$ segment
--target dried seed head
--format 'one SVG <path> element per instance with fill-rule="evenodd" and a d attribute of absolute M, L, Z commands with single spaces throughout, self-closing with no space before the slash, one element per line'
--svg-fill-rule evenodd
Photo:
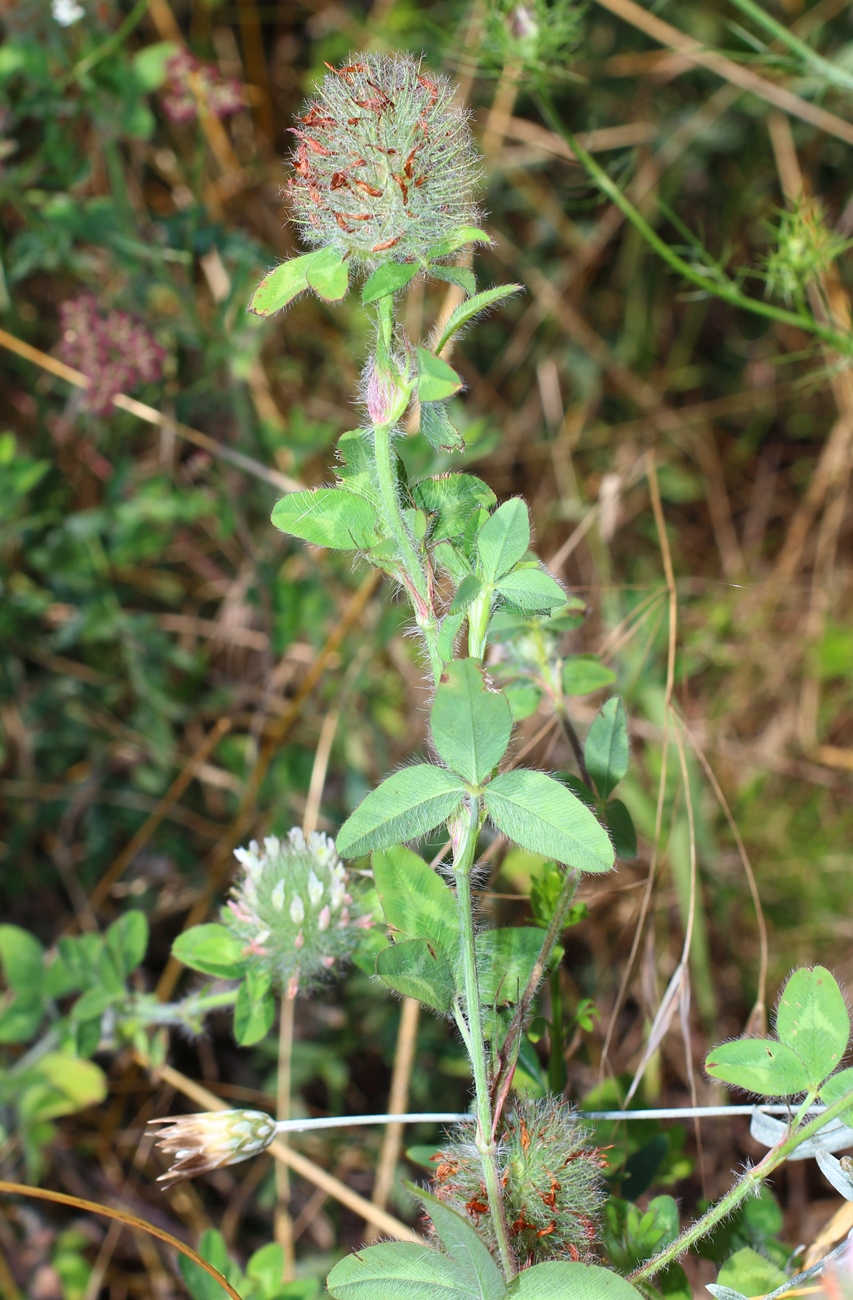
<path fill-rule="evenodd" d="M 277 1130 L 275 1121 L 263 1112 L 248 1110 L 228 1110 L 166 1117 L 148 1122 L 149 1126 L 164 1125 L 162 1130 L 154 1132 L 159 1149 L 173 1158 L 170 1169 L 157 1180 L 169 1186 L 183 1179 L 239 1162 L 262 1152 L 271 1144 Z"/>
<path fill-rule="evenodd" d="M 347 65 L 330 71 L 292 129 L 298 143 L 291 160 L 295 174 L 287 181 L 290 206 L 301 236 L 312 247 L 332 246 L 362 264 L 373 266 L 384 260 L 402 261 L 419 259 L 440 240 L 459 227 L 474 224 L 478 214 L 473 195 L 480 176 L 479 162 L 468 125 L 468 112 L 454 102 L 454 88 L 446 79 L 426 74 L 419 60 L 404 55 L 388 57 L 370 53 L 352 57 Z"/>
<path fill-rule="evenodd" d="M 307 838 L 297 827 L 283 841 L 273 836 L 234 851 L 243 868 L 232 890 L 232 897 L 222 913 L 222 920 L 244 945 L 243 953 L 292 999 L 298 991 L 322 980 L 340 962 L 350 957 L 358 941 L 359 930 L 370 926 L 371 918 L 351 892 L 347 871 L 337 855 L 333 842 L 325 835 L 313 831 Z"/>
<path fill-rule="evenodd" d="M 592 1260 L 598 1236 L 598 1216 L 604 1197 L 601 1170 L 605 1162 L 600 1151 L 590 1145 L 591 1134 L 568 1105 L 552 1097 L 536 1100 L 518 1098 L 504 1115 L 498 1139 L 497 1158 L 511 1245 L 521 1269 L 549 1259 Z M 436 1169 L 432 1189 L 437 1196 L 471 1219 L 489 1248 L 497 1255 L 497 1246 L 482 1169 L 482 1159 L 467 1130 L 450 1140 L 434 1158 Z"/>

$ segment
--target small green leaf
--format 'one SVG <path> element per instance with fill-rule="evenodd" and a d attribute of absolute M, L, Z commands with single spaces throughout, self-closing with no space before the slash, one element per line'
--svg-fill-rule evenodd
<path fill-rule="evenodd" d="M 281 499 L 274 508 L 271 518 L 273 524 L 282 531 L 315 545 L 344 550 L 369 549 L 379 541 L 377 514 L 371 502 L 344 488 L 319 488 L 294 492 Z"/>
<path fill-rule="evenodd" d="M 460 452 L 465 448 L 464 439 L 451 422 L 447 413 L 445 403 L 425 401 L 420 405 L 420 432 L 437 451 Z"/>
<path fill-rule="evenodd" d="M 481 1000 L 485 1005 L 511 1005 L 516 1003 L 526 987 L 542 948 L 543 932 L 538 928 L 519 926 L 483 931 L 476 936 L 477 971 Z M 562 949 L 556 948 L 552 960 L 559 961 L 562 955 Z"/>
<path fill-rule="evenodd" d="M 478 1293 L 472 1290 L 467 1274 L 449 1257 L 424 1245 L 407 1242 L 390 1242 L 363 1249 L 340 1260 L 327 1277 L 326 1285 L 332 1300 L 478 1300 Z"/>
<path fill-rule="evenodd" d="M 337 836 L 337 851 L 343 857 L 356 857 L 371 851 L 387 848 L 402 841 L 419 838 L 447 819 L 459 806 L 467 791 L 456 776 L 442 768 L 429 764 L 417 764 L 402 769 L 381 783 L 377 789 L 369 793 L 344 824 Z"/>
<path fill-rule="evenodd" d="M 433 543 L 448 538 L 462 538 L 473 510 L 494 505 L 495 496 L 491 489 L 480 479 L 471 474 L 449 473 L 422 480 L 413 486 L 413 495 L 417 505 L 435 517 L 429 532 Z"/>
<path fill-rule="evenodd" d="M 521 680 L 516 680 L 502 687 L 509 702 L 514 724 L 518 723 L 535 713 L 542 699 L 542 692 L 539 686 L 533 682 Z"/>
<path fill-rule="evenodd" d="M 473 1289 L 471 1294 L 479 1300 L 502 1300 L 506 1293 L 506 1286 L 502 1275 L 492 1255 L 467 1218 L 431 1194 L 405 1180 L 403 1186 L 422 1203 L 447 1254 L 466 1275 Z"/>
<path fill-rule="evenodd" d="M 511 736 L 512 722 L 510 707 L 504 695 L 487 687 L 479 663 L 471 658 L 450 662 L 441 675 L 431 713 L 432 738 L 437 752 L 446 764 L 471 785 L 481 785 L 505 754 Z"/>
<path fill-rule="evenodd" d="M 621 800 L 611 798 L 605 806 L 604 813 L 607 826 L 614 848 L 617 857 L 627 861 L 637 856 L 637 833 L 629 810 Z"/>
<path fill-rule="evenodd" d="M 427 262 L 448 256 L 454 252 L 470 244 L 488 244 L 492 242 L 490 236 L 482 229 L 469 225 L 458 228 L 428 249 L 425 255 Z"/>
<path fill-rule="evenodd" d="M 427 940 L 418 938 L 394 944 L 378 953 L 376 957 L 376 974 L 387 985 L 403 996 L 414 998 L 425 1005 L 441 1013 L 449 1011 L 453 1003 L 455 992 L 452 970 L 449 962 L 443 953 L 431 947 Z"/>
<path fill-rule="evenodd" d="M 223 1292 L 221 1285 L 194 1261 L 180 1253 L 178 1257 L 179 1269 L 185 1284 L 193 1300 L 222 1300 Z M 202 1234 L 197 1252 L 220 1273 L 233 1283 L 238 1280 L 233 1263 L 229 1258 L 226 1245 L 221 1233 L 214 1229 L 208 1229 Z"/>
<path fill-rule="evenodd" d="M 4 996 L 3 1001 L 4 1005 L 0 1009 L 0 1044 L 24 1043 L 36 1037 L 45 1013 L 45 1003 L 39 990 L 22 990 L 14 993 L 10 1003 Z"/>
<path fill-rule="evenodd" d="M 835 1069 L 846 1050 L 850 1035 L 850 1019 L 843 996 L 836 981 L 829 971 L 821 966 L 797 969 L 789 979 L 780 998 L 776 1015 L 776 1032 L 781 1043 L 793 1049 L 804 1061 L 809 1072 L 809 1084 L 817 1088 Z"/>
<path fill-rule="evenodd" d="M 842 1123 L 849 1125 L 853 1124 L 853 1068 L 849 1067 L 827 1079 L 822 1085 L 820 1092 L 820 1099 L 827 1106 L 832 1105 L 843 1097 L 849 1094 L 851 1104 L 850 1109 L 843 1111 L 839 1117 Z"/>
<path fill-rule="evenodd" d="M 459 305 L 452 313 L 434 349 L 435 353 L 440 354 L 454 334 L 472 318 L 493 305 L 523 290 L 523 286 L 519 284 L 507 284 L 480 292 Z"/>
<path fill-rule="evenodd" d="M 538 567 L 518 568 L 502 578 L 496 589 L 499 594 L 514 605 L 526 611 L 549 610 L 563 606 L 566 600 L 566 593 L 553 577 Z"/>
<path fill-rule="evenodd" d="M 249 309 L 252 313 L 265 318 L 283 309 L 297 296 L 308 289 L 308 271 L 315 253 L 308 253 L 288 260 L 271 271 L 262 279 L 251 299 Z"/>
<path fill-rule="evenodd" d="M 44 1120 L 71 1114 L 103 1101 L 107 1094 L 107 1081 L 103 1071 L 94 1063 L 64 1052 L 48 1053 L 38 1061 L 34 1072 L 38 1078 L 49 1086 L 41 1095 L 34 1109 L 30 1111 L 28 1118 Z"/>
<path fill-rule="evenodd" d="M 35 991 L 41 987 L 43 972 L 44 949 L 37 939 L 25 929 L 11 924 L 1 924 L 0 929 L 0 962 L 6 981 L 11 988 L 20 991 Z"/>
<path fill-rule="evenodd" d="M 376 469 L 368 434 L 362 428 L 342 434 L 337 445 L 336 454 L 339 464 L 335 467 L 339 485 L 351 493 L 366 499 L 375 506 L 379 504 L 381 495 L 376 475 Z"/>
<path fill-rule="evenodd" d="M 523 1270 L 511 1283 L 507 1292 L 507 1300 L 636 1300 L 643 1295 L 620 1275 L 603 1266 L 560 1261 L 548 1261 Z"/>
<path fill-rule="evenodd" d="M 265 979 L 266 987 L 262 990 L 250 987 L 249 974 L 239 987 L 234 1010 L 234 1035 L 238 1043 L 243 1046 L 250 1046 L 260 1041 L 267 1036 L 275 1020 L 276 1005 L 275 1000 L 269 991 L 269 977 Z"/>
<path fill-rule="evenodd" d="M 124 980 L 136 970 L 143 960 L 148 947 L 149 929 L 146 915 L 138 910 L 132 910 L 119 917 L 106 931 L 106 943 Z"/>
<path fill-rule="evenodd" d="M 362 304 L 368 305 L 387 295 L 394 293 L 405 287 L 418 273 L 421 268 L 418 264 L 392 262 L 381 264 L 369 277 L 362 290 Z"/>
<path fill-rule="evenodd" d="M 612 669 L 603 664 L 596 655 L 579 655 L 568 658 L 564 663 L 562 673 L 562 683 L 564 694 L 571 696 L 580 696 L 592 693 L 611 685 L 615 682 L 616 676 Z"/>
<path fill-rule="evenodd" d="M 472 573 L 465 573 L 455 593 L 449 609 L 450 614 L 464 613 L 482 591 L 482 585 L 479 577 Z"/>
<path fill-rule="evenodd" d="M 284 1248 L 277 1242 L 271 1242 L 254 1252 L 248 1261 L 246 1271 L 249 1278 L 259 1283 L 265 1300 L 272 1300 L 280 1294 L 285 1264 Z"/>
<path fill-rule="evenodd" d="M 418 373 L 417 392 L 418 400 L 423 403 L 440 402 L 454 395 L 462 386 L 462 380 L 452 367 L 428 350 L 419 346 L 417 350 L 417 365 Z"/>
<path fill-rule="evenodd" d="M 712 1050 L 705 1062 L 706 1072 L 714 1078 L 745 1091 L 768 1097 L 786 1097 L 804 1092 L 810 1087 L 810 1073 L 800 1055 L 787 1045 L 768 1039 L 739 1039 L 719 1046 Z"/>
<path fill-rule="evenodd" d="M 410 938 L 427 939 L 432 947 L 441 950 L 447 957 L 455 959 L 459 944 L 459 928 L 455 896 L 449 885 L 418 855 L 404 846 L 396 845 L 384 851 L 374 853 L 372 859 L 374 883 L 386 923 L 393 929 Z"/>
<path fill-rule="evenodd" d="M 349 266 L 343 255 L 332 246 L 328 246 L 309 255 L 312 259 L 307 270 L 307 285 L 325 301 L 334 302 L 342 300 L 347 295 L 349 279 Z"/>
<path fill-rule="evenodd" d="M 623 702 L 618 696 L 612 696 L 601 708 L 590 726 L 584 745 L 584 758 L 587 769 L 599 796 L 606 800 L 627 772 L 629 759 L 627 716 Z"/>
<path fill-rule="evenodd" d="M 163 41 L 146 45 L 132 56 L 131 65 L 133 79 L 137 87 L 146 93 L 150 93 L 160 88 L 166 77 L 166 66 L 171 58 L 180 50 L 176 41 Z"/>
<path fill-rule="evenodd" d="M 590 811 L 560 783 L 544 773 L 520 769 L 498 775 L 487 787 L 484 796 L 487 812 L 499 830 L 523 848 L 587 872 L 605 872 L 613 866 L 614 853 L 607 834 Z"/>
<path fill-rule="evenodd" d="M 530 530 L 527 506 L 521 498 L 512 498 L 501 505 L 485 522 L 477 535 L 477 546 L 482 574 L 485 581 L 491 583 L 506 574 L 526 553 L 530 544 Z M 565 596 L 561 595 L 561 603 L 565 603 Z"/>
<path fill-rule="evenodd" d="M 784 1283 L 788 1277 L 785 1272 L 751 1247 L 744 1247 L 733 1254 L 722 1266 L 717 1278 L 717 1284 L 742 1292 L 746 1296 L 763 1296 Z"/>
<path fill-rule="evenodd" d="M 464 610 L 449 613 L 442 619 L 437 644 L 437 650 L 442 662 L 447 663 L 453 659 L 455 651 L 455 643 L 465 618 Z"/>
<path fill-rule="evenodd" d="M 189 928 L 177 937 L 172 946 L 172 954 L 185 965 L 194 970 L 228 979 L 239 978 L 245 969 L 246 961 L 242 951 L 243 945 L 224 925 L 217 923 L 208 923 Z"/>
<path fill-rule="evenodd" d="M 433 264 L 429 268 L 429 274 L 434 278 L 454 284 L 470 296 L 476 292 L 476 280 L 472 271 L 467 268 L 459 266 L 442 266 Z"/>

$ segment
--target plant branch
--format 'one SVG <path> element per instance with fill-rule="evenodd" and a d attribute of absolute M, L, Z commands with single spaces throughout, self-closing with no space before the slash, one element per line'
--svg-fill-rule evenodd
<path fill-rule="evenodd" d="M 482 1159 L 484 1180 L 502 1265 L 507 1279 L 512 1278 L 516 1271 L 510 1246 L 502 1193 L 497 1167 L 480 1000 L 477 972 L 470 875 L 480 826 L 480 814 L 477 801 L 471 796 L 451 830 L 454 845 L 453 866 L 457 890 L 457 900 L 466 1016 L 469 1034 L 468 1048 L 474 1078 L 477 1125 L 476 1143 Z"/>
<path fill-rule="evenodd" d="M 562 123 L 546 96 L 540 92 L 536 99 L 545 118 L 569 145 L 593 181 L 620 210 L 653 249 L 678 273 L 705 292 L 761 317 L 804 330 L 844 355 L 853 355 L 853 334 L 840 332 L 816 320 L 808 313 L 790 311 L 744 294 L 732 281 L 716 279 L 702 273 L 683 259 L 662 239 L 605 171 Z"/>

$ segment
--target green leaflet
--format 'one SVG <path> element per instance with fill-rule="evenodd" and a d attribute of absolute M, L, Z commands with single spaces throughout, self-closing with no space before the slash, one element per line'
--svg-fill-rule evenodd
<path fill-rule="evenodd" d="M 419 346 L 417 350 L 417 367 L 418 371 L 417 392 L 418 400 L 423 403 L 440 402 L 454 395 L 462 386 L 462 380 L 452 367 L 427 349 Z"/>
<path fill-rule="evenodd" d="M 438 753 L 445 763 L 471 785 L 479 785 L 487 778 L 506 752 L 512 729 L 512 718 L 508 702 L 503 694 L 487 688 L 482 670 L 474 659 L 464 659 L 450 662 L 441 675 L 431 713 L 431 726 L 433 742 Z"/>
<path fill-rule="evenodd" d="M 595 692 L 613 684 L 616 679 L 615 673 L 594 655 L 577 655 L 569 658 L 563 663 L 562 678 L 562 686 L 565 694 L 571 696 L 581 696 Z"/>
<path fill-rule="evenodd" d="M 339 282 L 335 283 L 335 265 L 341 266 L 341 257 L 328 249 L 323 249 L 292 258 L 275 268 L 262 279 L 252 297 L 249 310 L 258 316 L 267 317 L 283 309 L 297 296 L 312 286 L 325 297 L 330 286 L 334 289 L 339 288 L 341 270 L 337 272 Z M 343 297 L 346 292 L 346 282 L 342 293 L 333 294 L 332 297 Z M 309 277 L 309 273 L 315 278 L 318 288 Z M 343 275 L 347 275 L 346 267 L 342 266 Z"/>
<path fill-rule="evenodd" d="M 526 553 L 530 544 L 530 530 L 527 506 L 521 498 L 512 498 L 502 505 L 484 522 L 477 535 L 477 545 L 482 575 L 485 581 L 491 583 L 506 574 Z M 560 603 L 566 603 L 564 595 Z"/>
<path fill-rule="evenodd" d="M 454 958 L 458 947 L 459 927 L 454 893 L 446 882 L 418 855 L 404 846 L 395 845 L 387 850 L 373 854 L 372 861 L 374 883 L 387 925 L 410 938 L 427 939 L 432 947 L 439 949 L 449 958 Z"/>
<path fill-rule="evenodd" d="M 601 1266 L 559 1261 L 549 1261 L 524 1270 L 511 1282 L 507 1292 L 507 1300 L 635 1300 L 643 1294 L 615 1272 Z"/>
<path fill-rule="evenodd" d="M 337 837 L 337 851 L 344 857 L 355 857 L 374 850 L 387 848 L 404 840 L 419 838 L 447 819 L 459 806 L 467 792 L 465 786 L 450 772 L 430 764 L 418 764 L 402 769 L 383 781 L 377 789 L 369 793 L 344 824 Z"/>
<path fill-rule="evenodd" d="M 323 299 L 330 302 L 342 300 L 347 295 L 349 271 L 347 263 L 340 252 L 329 246 L 308 255 L 312 259 L 307 269 L 307 285 Z"/>
<path fill-rule="evenodd" d="M 545 773 L 521 769 L 499 775 L 485 788 L 484 799 L 488 814 L 499 830 L 521 847 L 587 872 L 605 872 L 613 866 L 614 853 L 607 834 L 590 811 L 560 783 Z"/>
<path fill-rule="evenodd" d="M 454 334 L 475 316 L 489 307 L 514 295 L 524 289 L 521 284 L 505 284 L 476 294 L 459 305 L 450 316 L 444 329 L 433 350 L 439 355 Z"/>
<path fill-rule="evenodd" d="M 542 569 L 534 566 L 517 569 L 503 577 L 496 587 L 497 593 L 514 605 L 526 611 L 547 611 L 564 606 L 566 602 L 566 593 L 553 577 Z"/>
<path fill-rule="evenodd" d="M 454 979 L 450 963 L 442 953 L 433 949 L 426 939 L 418 938 L 391 945 L 378 953 L 376 959 L 376 974 L 390 987 L 403 996 L 413 998 L 440 1013 L 446 1013 L 451 1009 L 455 995 Z"/>
<path fill-rule="evenodd" d="M 481 480 L 470 474 L 449 473 L 422 480 L 413 486 L 413 494 L 416 504 L 434 517 L 429 534 L 433 542 L 449 538 L 462 538 L 473 510 L 494 505 L 495 496 L 491 489 Z M 421 410 L 422 421 L 425 410 L 433 408 L 424 406 Z"/>
<path fill-rule="evenodd" d="M 238 991 L 234 1012 L 234 1034 L 238 1043 L 243 1046 L 250 1046 L 266 1037 L 274 1022 L 276 1007 L 275 1000 L 270 991 L 271 980 L 268 973 L 258 971 L 250 966 Z"/>
<path fill-rule="evenodd" d="M 105 938 L 107 946 L 115 961 L 123 981 L 138 968 L 143 960 L 148 947 L 149 929 L 147 918 L 143 912 L 134 909 L 123 914 L 108 928 Z"/>
<path fill-rule="evenodd" d="M 420 407 L 420 432 L 436 450 L 455 452 L 463 451 L 465 447 L 464 439 L 451 422 L 444 403 L 424 400 Z"/>
<path fill-rule="evenodd" d="M 431 1220 L 445 1250 L 450 1257 L 466 1275 L 473 1288 L 472 1294 L 480 1300 L 502 1300 L 506 1293 L 505 1281 L 492 1255 L 467 1218 L 431 1194 L 405 1180 L 404 1185 L 408 1191 L 422 1203 Z"/>
<path fill-rule="evenodd" d="M 620 799 L 610 799 L 605 806 L 604 811 L 606 823 L 614 848 L 617 857 L 628 860 L 637 856 L 637 833 L 630 813 L 626 805 Z"/>
<path fill-rule="evenodd" d="M 453 615 L 465 612 L 469 606 L 480 594 L 482 590 L 482 585 L 479 577 L 472 573 L 464 573 L 450 605 L 449 613 Z"/>
<path fill-rule="evenodd" d="M 463 289 L 466 294 L 473 295 L 476 291 L 476 280 L 472 271 L 464 267 L 458 266 L 450 266 L 432 265 L 429 269 L 430 276 L 454 284 Z"/>
<path fill-rule="evenodd" d="M 828 1078 L 821 1088 L 820 1095 L 821 1101 L 827 1106 L 836 1102 L 846 1095 L 850 1094 L 851 1107 L 839 1116 L 840 1120 L 849 1127 L 853 1118 L 853 1068 L 849 1067 Z"/>
<path fill-rule="evenodd" d="M 172 955 L 191 969 L 228 979 L 240 978 L 246 966 L 241 943 L 224 925 L 217 923 L 208 923 L 192 927 L 179 935 L 172 945 Z"/>
<path fill-rule="evenodd" d="M 478 981 L 482 1003 L 489 1005 L 511 1005 L 516 1003 L 526 987 L 542 947 L 543 930 L 532 927 L 519 926 L 483 931 L 476 936 Z M 561 959 L 563 949 L 556 947 L 552 959 L 552 964 Z"/>
<path fill-rule="evenodd" d="M 275 506 L 271 517 L 272 523 L 282 531 L 316 545 L 341 550 L 369 549 L 380 541 L 376 511 L 369 501 L 343 488 L 320 488 L 299 491 L 282 498 Z"/>
<path fill-rule="evenodd" d="M 448 256 L 469 244 L 488 244 L 492 242 L 490 236 L 482 229 L 467 225 L 458 228 L 428 249 L 425 256 L 428 261 Z"/>
<path fill-rule="evenodd" d="M 705 1062 L 706 1072 L 714 1078 L 752 1093 L 768 1097 L 786 1097 L 804 1092 L 809 1088 L 810 1073 L 801 1057 L 790 1047 L 771 1039 L 740 1039 L 712 1049 Z"/>
<path fill-rule="evenodd" d="M 779 1002 L 776 1017 L 776 1032 L 780 1041 L 796 1051 L 806 1064 L 811 1086 L 816 1087 L 836 1068 L 846 1050 L 850 1035 L 850 1022 L 846 1004 L 836 981 L 829 971 L 821 966 L 797 969 L 787 982 Z"/>
<path fill-rule="evenodd" d="M 787 1274 L 775 1264 L 750 1247 L 743 1247 L 732 1255 L 722 1266 L 718 1275 L 717 1284 L 740 1292 L 745 1296 L 762 1296 L 784 1283 L 787 1279 Z"/>
<path fill-rule="evenodd" d="M 329 1294 L 336 1300 L 479 1300 L 478 1292 L 472 1289 L 468 1276 L 454 1260 L 424 1245 L 406 1242 L 392 1242 L 369 1247 L 346 1257 L 335 1265 L 325 1281 Z"/>
<path fill-rule="evenodd" d="M 629 759 L 627 716 L 623 702 L 618 696 L 614 696 L 604 704 L 590 726 L 584 745 L 584 758 L 587 770 L 598 794 L 602 799 L 606 800 L 627 772 Z"/>
<path fill-rule="evenodd" d="M 392 262 L 381 264 L 368 278 L 362 290 L 362 303 L 368 305 L 387 295 L 398 291 L 408 285 L 421 269 L 418 264 Z"/>

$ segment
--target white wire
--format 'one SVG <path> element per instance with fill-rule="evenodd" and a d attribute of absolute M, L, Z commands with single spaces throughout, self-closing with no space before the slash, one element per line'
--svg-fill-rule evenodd
<path fill-rule="evenodd" d="M 680 1107 L 637 1110 L 576 1111 L 578 1119 L 605 1121 L 707 1118 L 741 1116 L 751 1116 L 756 1113 L 775 1114 L 789 1114 L 790 1106 L 778 1104 L 764 1106 L 746 1105 L 731 1105 L 704 1107 Z M 418 1123 L 473 1123 L 476 1116 L 467 1112 L 423 1112 L 425 1113 L 381 1114 L 324 1117 L 309 1119 L 294 1119 L 277 1122 L 277 1132 L 284 1133 L 353 1126 L 380 1125 L 391 1123 L 413 1124 Z M 810 1114 L 819 1114 L 822 1108 L 816 1106 Z"/>

